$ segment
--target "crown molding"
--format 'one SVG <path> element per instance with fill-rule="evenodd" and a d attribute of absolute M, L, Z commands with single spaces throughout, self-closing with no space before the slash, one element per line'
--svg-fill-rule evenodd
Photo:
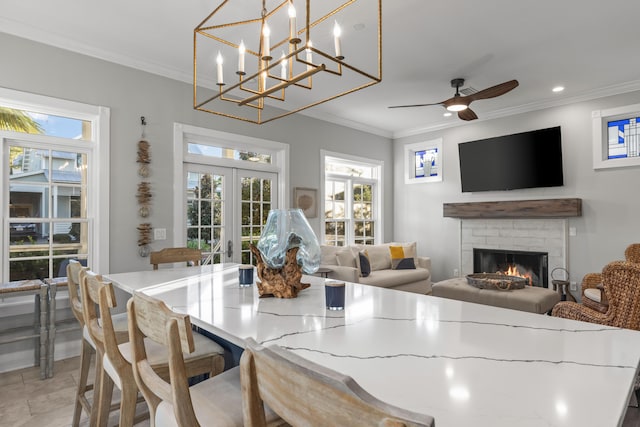
<path fill-rule="evenodd" d="M 191 83 L 193 77 L 191 73 L 186 73 L 177 69 L 165 66 L 145 60 L 90 46 L 78 40 L 71 39 L 58 34 L 44 31 L 25 23 L 12 20 L 6 18 L 0 17 L 0 27 L 4 33 L 23 38 L 54 47 L 106 61 L 165 77 L 184 82 Z"/>
<path fill-rule="evenodd" d="M 180 70 L 137 58 L 90 46 L 79 41 L 53 33 L 43 31 L 28 24 L 0 17 L 0 26 L 2 32 L 59 48 L 157 75 L 190 84 L 193 77 L 192 73 L 186 73 Z M 563 98 L 557 98 L 506 108 L 484 114 L 478 121 L 484 121 L 575 103 L 631 92 L 640 90 L 640 79 L 629 82 L 613 85 L 584 92 L 575 96 Z M 398 131 L 388 131 L 329 114 L 309 111 L 302 111 L 298 114 L 387 138 L 393 140 L 466 125 L 473 122 L 448 121 L 435 123 L 427 126 Z"/>
<path fill-rule="evenodd" d="M 319 113 L 308 110 L 304 110 L 296 114 L 298 114 L 319 120 L 347 127 L 356 130 L 383 137 L 391 139 L 393 138 L 393 132 L 377 128 L 355 121 L 350 120 L 327 113 Z"/>

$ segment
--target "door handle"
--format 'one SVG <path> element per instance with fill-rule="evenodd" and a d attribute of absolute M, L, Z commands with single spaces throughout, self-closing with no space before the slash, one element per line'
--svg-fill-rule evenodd
<path fill-rule="evenodd" d="M 227 244 L 227 257 L 230 258 L 232 257 L 233 253 L 233 243 L 230 239 Z"/>

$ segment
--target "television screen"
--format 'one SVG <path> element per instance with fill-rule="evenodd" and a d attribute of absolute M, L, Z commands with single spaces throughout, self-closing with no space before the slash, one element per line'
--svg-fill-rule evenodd
<path fill-rule="evenodd" d="M 560 126 L 550 128 L 468 142 L 459 144 L 459 155 L 462 192 L 492 191 L 542 187 L 563 186 L 563 170 Z"/>

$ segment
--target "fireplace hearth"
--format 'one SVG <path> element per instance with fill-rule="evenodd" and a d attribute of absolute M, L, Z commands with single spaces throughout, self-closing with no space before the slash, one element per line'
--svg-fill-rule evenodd
<path fill-rule="evenodd" d="M 529 278 L 529 285 L 541 287 L 548 287 L 548 252 L 542 252 L 496 249 L 473 248 L 473 273 L 500 273 Z"/>

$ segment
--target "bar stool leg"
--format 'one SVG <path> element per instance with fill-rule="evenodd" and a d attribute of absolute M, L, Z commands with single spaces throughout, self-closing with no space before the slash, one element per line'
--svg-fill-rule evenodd
<path fill-rule="evenodd" d="M 78 427 L 83 408 L 87 413 L 88 417 L 91 417 L 92 406 L 86 396 L 86 392 L 94 389 L 94 385 L 91 384 L 87 385 L 91 359 L 92 355 L 95 354 L 95 350 L 87 340 L 83 339 L 80 360 L 80 377 L 78 382 L 73 419 L 72 423 L 72 427 Z M 97 396 L 95 396 L 93 400 L 97 401 Z"/>
<path fill-rule="evenodd" d="M 33 325 L 35 338 L 34 339 L 34 366 L 40 366 L 40 355 L 41 329 L 40 331 L 41 319 L 40 314 L 41 310 L 40 306 L 41 296 L 39 291 L 38 293 L 34 295 L 35 300 L 34 303 L 34 314 Z"/>
<path fill-rule="evenodd" d="M 49 283 L 49 321 L 47 359 L 47 378 L 53 377 L 56 330 L 56 305 L 57 283 Z"/>
<path fill-rule="evenodd" d="M 100 371 L 95 373 L 99 376 L 97 393 L 94 388 L 94 396 L 91 417 L 91 426 L 96 426 L 100 427 L 107 426 L 108 419 L 110 411 L 112 397 L 114 385 L 113 381 L 109 375 L 104 369 L 101 362 L 100 367 Z M 96 358 L 102 359 L 100 352 L 96 352 Z"/>
<path fill-rule="evenodd" d="M 48 330 L 47 325 L 48 303 L 48 287 L 46 284 L 42 284 L 40 288 L 39 299 L 39 309 L 40 319 L 39 324 L 40 328 L 39 349 L 39 357 L 40 375 L 41 379 L 47 379 L 47 356 Z"/>

